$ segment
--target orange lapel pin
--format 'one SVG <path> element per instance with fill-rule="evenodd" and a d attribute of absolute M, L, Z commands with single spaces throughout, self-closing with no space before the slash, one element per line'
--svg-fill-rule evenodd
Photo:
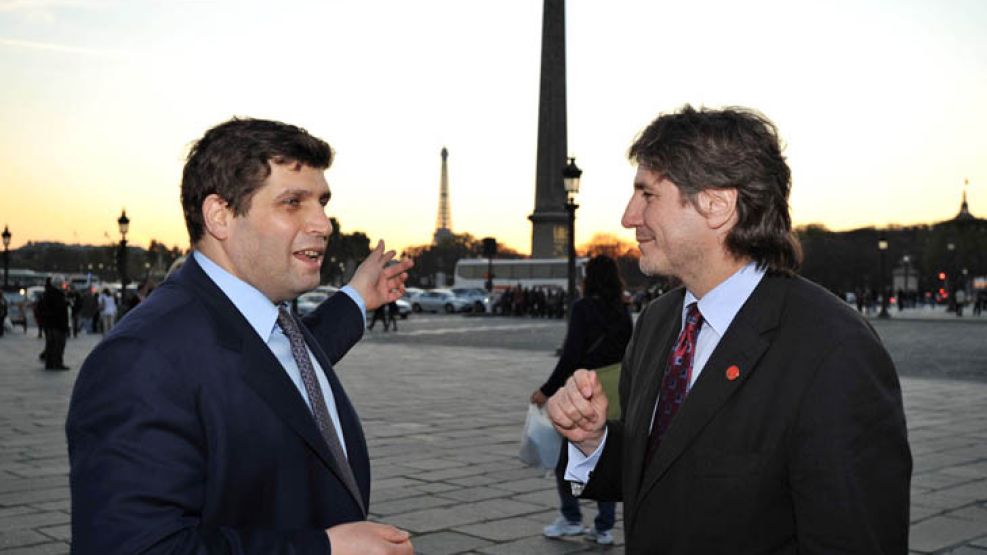
<path fill-rule="evenodd" d="M 726 369 L 725 375 L 728 380 L 733 381 L 737 379 L 740 375 L 740 371 L 739 367 L 735 365 L 732 365 Z"/>

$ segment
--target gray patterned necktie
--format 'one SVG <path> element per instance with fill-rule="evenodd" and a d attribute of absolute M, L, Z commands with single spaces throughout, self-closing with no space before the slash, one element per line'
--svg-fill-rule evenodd
<path fill-rule="evenodd" d="M 292 355 L 299 369 L 317 426 L 341 472 L 343 482 L 353 495 L 360 507 L 365 512 L 361 495 L 351 468 L 345 455 L 335 428 L 330 417 L 320 385 L 318 381 L 301 331 L 297 322 L 287 309 L 282 306 L 278 308 L 277 322 L 288 339 L 290 344 Z"/>

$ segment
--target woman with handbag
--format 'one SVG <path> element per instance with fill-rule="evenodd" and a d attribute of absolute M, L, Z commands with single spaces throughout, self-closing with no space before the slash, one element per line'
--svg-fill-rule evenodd
<path fill-rule="evenodd" d="M 597 369 L 617 365 L 617 370 L 631 336 L 632 324 L 630 315 L 622 300 L 623 286 L 615 260 L 600 254 L 586 264 L 582 297 L 573 304 L 567 332 L 560 359 L 546 382 L 531 394 L 530 402 L 540 407 L 554 394 L 577 369 Z M 593 528 L 583 528 L 579 500 L 571 494 L 569 485 L 557 476 L 556 480 L 561 503 L 561 516 L 544 528 L 544 536 L 552 538 L 584 534 L 591 540 L 603 545 L 613 544 L 612 530 L 615 520 L 615 502 L 599 502 L 597 516 Z"/>

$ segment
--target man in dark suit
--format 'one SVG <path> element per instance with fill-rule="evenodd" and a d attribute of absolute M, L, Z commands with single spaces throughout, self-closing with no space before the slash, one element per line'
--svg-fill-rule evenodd
<path fill-rule="evenodd" d="M 63 364 L 63 360 L 67 337 L 69 333 L 70 326 L 68 314 L 68 305 L 65 294 L 53 284 L 52 278 L 48 277 L 45 282 L 44 291 L 38 304 L 38 311 L 44 324 L 45 334 L 45 368 L 49 370 L 66 370 L 69 368 Z"/>
<path fill-rule="evenodd" d="M 580 369 L 548 402 L 550 417 L 571 443 L 560 467 L 576 492 L 595 500 L 623 500 L 627 552 L 632 554 L 907 553 L 911 463 L 899 383 L 893 364 L 873 329 L 854 311 L 824 289 L 795 275 L 801 256 L 791 231 L 788 204 L 791 177 L 773 124 L 759 114 L 746 109 L 697 110 L 688 107 L 653 121 L 631 147 L 629 157 L 639 165 L 633 191 L 621 224 L 636 231 L 643 272 L 676 277 L 683 285 L 652 302 L 641 315 L 623 360 L 619 392 L 623 415 L 616 421 L 605 421 L 608 401 L 594 373 Z"/>
<path fill-rule="evenodd" d="M 233 119 L 210 130 L 191 149 L 182 178 L 182 205 L 194 250 L 182 268 L 120 322 L 87 359 L 76 382 L 67 423 L 71 469 L 73 552 L 83 554 L 136 553 L 354 553 L 412 554 L 407 532 L 367 520 L 370 484 L 369 455 L 358 417 L 332 367 L 364 333 L 365 312 L 401 296 L 410 261 L 385 267 L 394 255 L 380 244 L 359 267 L 350 283 L 300 323 L 286 303 L 317 284 L 331 224 L 324 211 L 330 195 L 324 173 L 333 159 L 329 145 L 297 127 L 271 121 Z"/>

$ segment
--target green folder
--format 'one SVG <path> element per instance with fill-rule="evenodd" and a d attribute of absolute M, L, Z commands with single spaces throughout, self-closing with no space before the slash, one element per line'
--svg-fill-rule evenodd
<path fill-rule="evenodd" d="M 616 420 L 620 418 L 621 414 L 621 410 L 619 394 L 619 381 L 620 377 L 621 363 L 617 363 L 596 369 L 595 371 L 609 402 L 608 406 L 607 417 L 608 420 Z"/>

